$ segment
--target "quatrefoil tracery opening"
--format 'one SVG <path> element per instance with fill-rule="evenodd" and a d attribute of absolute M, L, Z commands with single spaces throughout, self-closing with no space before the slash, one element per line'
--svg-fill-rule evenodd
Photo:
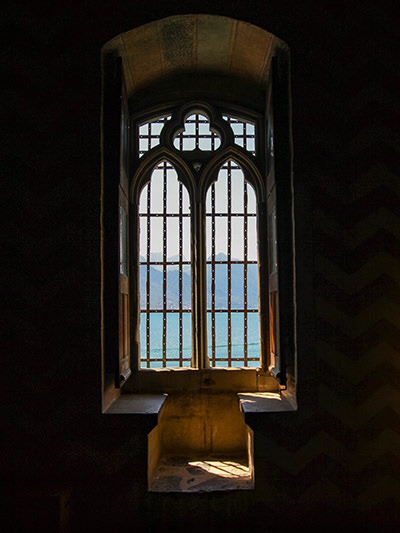
<path fill-rule="evenodd" d="M 184 129 L 176 134 L 173 141 L 174 146 L 179 150 L 184 151 L 200 150 L 201 151 L 213 151 L 219 148 L 221 144 L 221 139 L 218 133 L 217 133 L 211 129 L 209 120 L 204 114 L 194 113 L 187 117 L 184 124 Z"/>

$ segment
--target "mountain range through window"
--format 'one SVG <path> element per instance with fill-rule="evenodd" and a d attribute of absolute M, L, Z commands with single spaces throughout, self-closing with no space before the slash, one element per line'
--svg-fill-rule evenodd
<path fill-rule="evenodd" d="M 221 253 L 216 256 L 215 288 L 215 307 L 222 310 L 227 309 L 228 291 L 226 269 L 226 264 L 219 262 L 227 262 L 226 254 Z M 163 267 L 155 265 L 150 267 L 150 310 L 163 310 Z M 233 264 L 231 282 L 235 289 L 231 296 L 231 309 L 243 309 L 244 268 L 242 264 Z M 179 309 L 179 268 L 171 265 L 167 270 L 167 296 L 166 309 Z M 248 309 L 258 310 L 258 282 L 257 265 L 250 263 L 247 267 L 247 303 Z M 182 297 L 184 309 L 191 309 L 191 289 L 190 268 L 186 266 L 186 273 L 183 267 L 182 280 L 183 292 Z M 140 298 L 141 309 L 146 309 L 146 301 L 147 271 L 143 264 L 140 273 L 140 287 L 142 287 Z M 211 286 L 210 282 L 211 272 L 209 267 L 207 273 L 207 307 L 210 308 L 211 296 Z M 162 260 L 162 254 L 151 254 L 151 261 L 157 262 Z M 173 257 L 168 259 L 172 262 L 178 259 Z M 144 262 L 144 257 L 139 258 Z"/>

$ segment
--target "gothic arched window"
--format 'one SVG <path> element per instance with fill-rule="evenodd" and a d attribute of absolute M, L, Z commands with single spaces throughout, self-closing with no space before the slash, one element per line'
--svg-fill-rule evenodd
<path fill-rule="evenodd" d="M 255 160 L 256 122 L 221 112 L 208 104 L 190 103 L 163 117 L 157 116 L 136 125 L 137 136 L 136 147 L 141 164 L 135 174 L 132 185 L 134 198 L 138 196 L 139 260 L 139 286 L 140 302 L 138 342 L 141 368 L 208 367 L 260 367 L 259 293 L 257 259 L 257 189 L 262 194 L 262 182 Z M 178 173 L 171 160 L 179 161 Z M 197 337 L 207 339 L 202 344 Z M 241 160 L 246 170 L 242 171 Z"/>

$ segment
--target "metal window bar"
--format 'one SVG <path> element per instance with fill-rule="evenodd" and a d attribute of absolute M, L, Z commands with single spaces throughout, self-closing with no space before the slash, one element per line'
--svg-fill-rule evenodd
<path fill-rule="evenodd" d="M 215 366 L 216 360 L 216 339 L 215 341 L 216 333 L 216 318 L 215 311 L 216 313 L 215 298 L 215 259 L 216 255 L 215 236 L 215 187 L 214 182 L 211 187 L 211 229 L 211 324 L 212 346 L 211 362 L 212 366 Z"/>
<path fill-rule="evenodd" d="M 166 352 L 167 348 L 167 316 L 166 312 L 167 306 L 167 240 L 167 173 L 166 166 L 165 162 L 162 163 L 163 169 L 163 322 L 162 341 L 162 345 L 163 367 L 167 366 Z"/>
<path fill-rule="evenodd" d="M 150 368 L 150 261 L 151 245 L 150 247 L 151 239 L 151 219 L 149 215 L 147 218 L 147 256 L 146 275 L 146 307 L 146 364 L 147 368 Z M 150 213 L 151 187 L 151 181 L 148 185 L 147 194 L 147 213 Z"/>
<path fill-rule="evenodd" d="M 227 291 L 228 323 L 228 366 L 231 366 L 232 351 L 231 310 L 231 304 L 232 298 L 231 291 L 232 287 L 231 282 L 231 274 L 232 270 L 231 263 L 231 237 L 232 239 L 231 230 L 231 178 L 232 162 L 228 160 L 227 167 L 227 208 L 228 212 L 227 221 L 228 226 L 227 231 L 227 255 L 228 259 L 227 270 L 227 283 L 228 287 Z"/>
<path fill-rule="evenodd" d="M 247 190 L 247 184 L 245 180 L 243 180 L 243 208 L 244 213 L 243 222 L 243 244 L 244 248 L 243 255 L 244 262 L 243 269 L 244 269 L 243 276 L 243 287 L 244 327 L 244 365 L 247 366 L 248 364 L 248 311 L 247 288 L 248 259 L 248 249 L 247 232 L 248 228 L 247 219 L 247 205 L 248 201 Z"/>
<path fill-rule="evenodd" d="M 183 365 L 183 315 L 182 311 L 183 307 L 183 240 L 183 190 L 182 183 L 179 183 L 179 366 L 182 367 Z"/>
<path fill-rule="evenodd" d="M 211 234 L 211 240 L 212 238 L 211 247 L 211 304 L 212 312 L 211 317 L 212 345 L 211 362 L 211 366 L 215 366 L 216 347 L 215 342 L 215 331 L 216 327 L 215 318 L 215 257 L 216 253 L 215 244 L 215 185 L 216 184 L 212 183 L 211 188 L 211 227 L 212 225 Z M 216 149 L 215 148 L 215 140 L 216 139 L 212 138 L 212 150 Z"/>
<path fill-rule="evenodd" d="M 151 213 L 151 180 L 148 185 L 145 212 L 139 212 L 139 217 L 146 220 L 146 259 L 138 261 L 140 265 L 144 265 L 146 269 L 146 288 L 140 286 L 140 291 L 146 290 L 145 307 L 141 309 L 141 318 L 145 319 L 146 341 L 146 355 L 141 354 L 141 365 L 150 368 L 154 367 L 181 366 L 190 362 L 191 355 L 185 357 L 184 350 L 184 339 L 183 332 L 184 328 L 183 317 L 185 313 L 191 313 L 191 308 L 184 309 L 183 294 L 183 276 L 184 266 L 191 266 L 190 261 L 183 259 L 183 241 L 184 235 L 183 222 L 186 217 L 190 220 L 190 213 L 183 213 L 183 185 L 178 182 L 179 192 L 179 202 L 178 213 L 169 213 L 167 208 L 168 188 L 168 182 L 167 171 L 174 168 L 169 163 L 163 162 L 156 168 L 162 170 L 162 189 L 160 193 L 162 197 L 162 213 Z M 162 309 L 152 308 L 151 304 L 150 283 L 151 269 L 154 265 L 162 268 Z M 179 241 L 178 246 L 179 252 L 178 261 L 167 260 L 168 218 L 178 218 L 179 232 Z M 169 266 L 177 266 L 179 274 L 179 284 L 178 309 L 168 309 L 167 293 L 168 285 L 168 278 L 167 274 Z M 151 220 L 158 217 L 162 217 L 162 260 L 158 261 L 151 258 Z M 167 316 L 171 314 L 178 314 L 179 328 L 179 342 L 176 354 L 168 355 L 168 322 Z M 153 353 L 152 341 L 154 333 L 151 329 L 150 321 L 153 314 L 162 314 L 162 355 L 158 356 Z"/>
<path fill-rule="evenodd" d="M 199 147 L 199 136 L 200 134 L 199 129 L 199 125 L 200 119 L 198 114 L 196 114 L 195 117 L 195 146 L 197 150 Z"/>

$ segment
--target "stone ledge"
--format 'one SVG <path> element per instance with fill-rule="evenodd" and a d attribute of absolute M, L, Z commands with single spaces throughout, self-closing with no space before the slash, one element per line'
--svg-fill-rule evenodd
<path fill-rule="evenodd" d="M 157 394 L 121 394 L 103 413 L 107 415 L 129 415 L 146 419 L 150 429 L 158 424 L 160 415 L 168 395 L 159 393 Z"/>
<path fill-rule="evenodd" d="M 144 415 L 149 414 L 149 415 L 153 414 L 158 415 L 167 397 L 167 394 L 121 394 L 121 396 L 111 404 L 109 408 L 105 412 L 105 414 L 140 414 Z"/>
<path fill-rule="evenodd" d="M 268 413 L 289 412 L 297 411 L 297 406 L 289 400 L 278 393 L 264 392 L 250 392 L 248 393 L 238 393 L 240 408 L 243 414 L 246 424 L 251 425 L 250 423 L 259 415 Z"/>

